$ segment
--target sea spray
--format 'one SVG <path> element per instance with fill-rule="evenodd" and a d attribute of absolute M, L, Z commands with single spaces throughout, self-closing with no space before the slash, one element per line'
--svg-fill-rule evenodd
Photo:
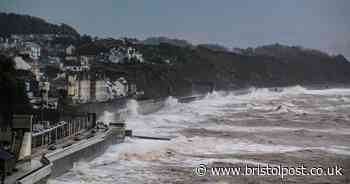
<path fill-rule="evenodd" d="M 139 105 L 137 101 L 133 99 L 131 100 L 129 100 L 126 105 L 126 107 L 128 114 L 129 115 L 134 117 L 139 115 L 138 111 L 139 107 Z"/>
<path fill-rule="evenodd" d="M 116 119 L 115 114 L 115 113 L 107 111 L 104 111 L 102 117 L 101 115 L 98 119 L 99 122 L 103 122 L 104 124 L 109 125 L 109 123 L 114 122 L 115 122 Z"/>
<path fill-rule="evenodd" d="M 205 98 L 203 99 L 214 99 L 221 96 L 222 94 L 220 92 L 216 91 L 212 91 L 212 92 L 206 94 Z"/>
<path fill-rule="evenodd" d="M 171 107 L 176 105 L 180 102 L 177 101 L 179 100 L 175 98 L 171 96 L 169 97 L 165 100 L 165 106 L 167 107 Z"/>
<path fill-rule="evenodd" d="M 280 90 L 271 90 L 267 88 L 253 88 L 237 94 L 233 91 L 232 93 L 214 92 L 207 95 L 206 98 L 188 103 L 178 103 L 173 97 L 169 97 L 165 102 L 164 108 L 151 114 L 139 114 L 137 101 L 129 102 L 126 109 L 135 116 L 128 116 L 126 123 L 128 128 L 132 129 L 135 135 L 167 137 L 171 137 L 171 141 L 162 141 L 146 140 L 131 138 L 125 142 L 111 147 L 105 154 L 94 161 L 89 163 L 88 167 L 82 165 L 65 175 L 55 179 L 59 183 L 113 183 L 168 183 L 172 180 L 181 180 L 187 171 L 192 178 L 189 167 L 194 167 L 200 164 L 223 163 L 237 162 L 241 164 L 253 162 L 249 158 L 254 154 L 254 161 L 261 163 L 280 161 L 285 164 L 285 159 L 297 163 L 299 159 L 298 155 L 307 158 L 314 158 L 311 163 L 306 160 L 307 164 L 324 163 L 323 157 L 333 161 L 339 154 L 341 159 L 348 155 L 350 150 L 348 146 L 349 125 L 338 115 L 345 116 L 342 112 L 335 109 L 330 112 L 320 111 L 321 107 L 348 105 L 345 98 L 350 98 L 350 90 L 346 89 L 311 90 L 298 86 L 284 88 Z M 236 160 L 229 157 L 233 154 L 241 155 L 242 160 Z M 194 183 L 192 179 L 182 181 L 182 183 Z M 338 99 L 329 102 L 328 98 Z M 324 97 L 318 94 L 331 95 Z M 320 114 L 316 117 L 312 112 Z M 180 174 L 174 176 L 174 171 Z"/>

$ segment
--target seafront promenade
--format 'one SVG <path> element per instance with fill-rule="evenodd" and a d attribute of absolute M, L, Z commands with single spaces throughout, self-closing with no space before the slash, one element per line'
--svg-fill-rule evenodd
<path fill-rule="evenodd" d="M 21 183 L 22 184 L 29 184 L 45 182 L 48 178 L 52 177 L 56 177 L 63 174 L 73 167 L 74 162 L 82 161 L 86 161 L 90 160 L 103 153 L 111 144 L 116 144 L 124 141 L 125 135 L 125 131 L 124 127 L 109 127 L 109 128 L 102 130 L 96 132 L 93 137 L 87 137 L 84 139 L 75 142 L 68 146 L 63 142 L 57 145 L 57 149 L 51 151 L 47 150 L 46 152 L 41 155 L 36 155 L 28 162 L 22 164 L 18 164 L 16 168 L 18 171 L 5 179 L 5 184 Z"/>

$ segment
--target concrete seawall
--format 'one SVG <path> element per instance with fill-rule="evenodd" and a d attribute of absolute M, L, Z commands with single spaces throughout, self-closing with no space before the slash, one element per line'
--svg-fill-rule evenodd
<path fill-rule="evenodd" d="M 47 159 L 47 163 L 41 167 L 24 176 L 17 180 L 17 183 L 25 184 L 42 183 L 46 183 L 49 178 L 54 178 L 60 176 L 68 171 L 74 167 L 74 163 L 81 161 L 90 161 L 95 158 L 103 154 L 107 148 L 111 145 L 120 143 L 124 141 L 125 135 L 125 129 L 118 127 L 113 127 L 105 132 L 98 133 L 95 137 L 88 139 L 80 141 L 70 146 L 63 148 L 61 148 L 45 155 L 45 159 Z M 40 160 L 40 158 L 36 158 L 36 160 Z"/>
<path fill-rule="evenodd" d="M 72 169 L 75 163 L 81 161 L 90 161 L 100 155 L 102 155 L 109 146 L 115 144 L 120 143 L 124 140 L 124 136 L 119 136 L 116 134 L 114 135 L 110 132 L 108 132 L 104 135 L 100 135 L 90 139 L 83 140 L 76 144 L 55 152 L 46 155 L 47 158 L 53 163 L 51 177 L 55 178 L 67 172 Z"/>
<path fill-rule="evenodd" d="M 52 171 L 52 167 L 53 165 L 54 164 L 50 163 L 46 165 L 45 165 L 22 177 L 18 179 L 15 183 L 24 184 L 29 184 L 38 183 L 36 184 L 46 183 L 46 182 L 50 175 Z"/>

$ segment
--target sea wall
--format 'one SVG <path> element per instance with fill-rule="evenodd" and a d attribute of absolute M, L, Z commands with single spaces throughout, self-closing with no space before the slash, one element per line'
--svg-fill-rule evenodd
<path fill-rule="evenodd" d="M 90 161 L 95 158 L 103 154 L 107 148 L 111 145 L 116 144 L 123 142 L 124 138 L 124 130 L 117 132 L 111 128 L 106 134 L 100 135 L 89 139 L 83 140 L 76 144 L 63 149 L 46 155 L 47 159 L 53 164 L 51 173 L 50 177 L 54 178 L 59 176 L 67 172 L 74 167 L 74 163 L 82 161 Z"/>
<path fill-rule="evenodd" d="M 124 141 L 125 135 L 125 131 L 124 127 L 115 127 L 111 126 L 106 132 L 101 132 L 96 134 L 96 136 L 88 139 L 82 140 L 72 145 L 65 148 L 61 148 L 45 155 L 45 159 L 47 159 L 47 164 L 35 170 L 23 177 L 18 180 L 17 179 L 17 183 L 25 184 L 42 183 L 46 183 L 49 178 L 54 178 L 60 176 L 68 171 L 73 168 L 75 163 L 82 161 L 90 161 L 95 158 L 103 154 L 107 148 L 111 145 L 120 143 Z"/>
<path fill-rule="evenodd" d="M 46 181 L 50 175 L 52 171 L 52 168 L 53 164 L 51 163 L 44 166 L 39 168 L 40 169 L 35 170 L 31 173 L 17 180 L 17 183 L 22 184 L 31 184 L 38 183 L 36 184 L 46 183 Z"/>

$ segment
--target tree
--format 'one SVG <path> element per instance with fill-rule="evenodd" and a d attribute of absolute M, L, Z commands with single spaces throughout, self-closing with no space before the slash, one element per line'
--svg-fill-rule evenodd
<path fill-rule="evenodd" d="M 13 113 L 23 113 L 30 112 L 31 110 L 28 99 L 26 95 L 23 81 L 17 80 L 16 75 L 16 71 L 14 67 L 14 62 L 9 58 L 0 54 L 0 109 L 0 113 L 4 120 L 5 124 L 11 123 Z"/>

